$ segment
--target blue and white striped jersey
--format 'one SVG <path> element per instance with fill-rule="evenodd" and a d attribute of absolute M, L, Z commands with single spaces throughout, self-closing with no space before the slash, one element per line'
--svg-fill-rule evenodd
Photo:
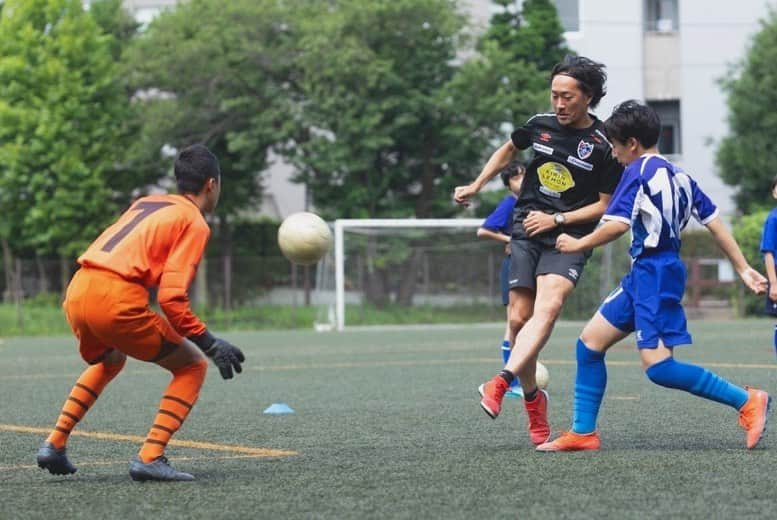
<path fill-rule="evenodd" d="M 628 165 L 604 215 L 601 220 L 615 220 L 631 225 L 632 239 L 630 254 L 633 259 L 645 254 L 667 251 L 679 252 L 681 243 L 680 234 L 692 216 L 702 224 L 706 224 L 718 216 L 718 209 L 708 196 L 702 191 L 694 180 L 680 168 L 659 155 L 644 155 Z"/>

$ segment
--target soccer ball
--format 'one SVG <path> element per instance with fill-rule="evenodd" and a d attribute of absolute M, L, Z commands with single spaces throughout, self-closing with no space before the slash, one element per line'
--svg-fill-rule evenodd
<path fill-rule="evenodd" d="M 547 388 L 549 381 L 549 374 L 548 370 L 544 364 L 537 362 L 536 365 L 536 371 L 535 375 L 536 381 L 538 388 L 543 389 Z"/>
<path fill-rule="evenodd" d="M 329 227 L 324 220 L 314 213 L 306 212 L 299 212 L 288 216 L 281 224 L 278 230 L 278 244 L 284 256 L 293 263 L 301 265 L 311 265 L 317 263 L 328 251 L 331 245 L 332 237 Z"/>

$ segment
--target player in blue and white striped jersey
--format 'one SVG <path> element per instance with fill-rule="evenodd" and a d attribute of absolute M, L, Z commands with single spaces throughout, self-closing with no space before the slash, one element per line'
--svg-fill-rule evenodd
<path fill-rule="evenodd" d="M 686 270 L 679 254 L 681 243 L 680 234 L 692 215 L 711 232 L 713 238 L 732 263 L 745 284 L 755 293 L 764 293 L 767 279 L 749 266 L 736 242 L 719 217 L 716 206 L 689 175 L 660 155 L 656 145 L 660 130 L 660 122 L 654 110 L 635 101 L 627 101 L 617 106 L 604 126 L 613 146 L 613 154 L 626 168 L 599 226 L 595 231 L 581 238 L 563 234 L 557 238 L 556 248 L 563 252 L 583 251 L 613 241 L 631 228 L 632 238 L 630 253 L 633 259 L 631 270 L 623 279 L 619 287 L 609 295 L 583 331 L 577 343 L 577 371 L 574 394 L 573 429 L 555 440 L 537 446 L 538 451 L 598 450 L 600 444 L 596 421 L 606 385 L 605 353 L 610 347 L 633 332 L 647 377 L 657 385 L 686 391 L 698 396 L 729 405 L 739 411 L 739 423 L 746 431 L 746 448 L 751 449 L 758 443 L 764 432 L 771 399 L 765 391 L 735 385 L 702 367 L 674 360 L 674 347 L 692 343 L 681 302 L 686 282 Z"/>
<path fill-rule="evenodd" d="M 602 219 L 618 221 L 632 227 L 632 244 L 629 252 L 632 258 L 664 252 L 672 252 L 679 253 L 681 243 L 680 233 L 687 225 L 692 215 L 702 224 L 706 225 L 718 216 L 718 209 L 693 179 L 680 168 L 658 154 L 645 154 L 630 164 L 624 174 Z"/>

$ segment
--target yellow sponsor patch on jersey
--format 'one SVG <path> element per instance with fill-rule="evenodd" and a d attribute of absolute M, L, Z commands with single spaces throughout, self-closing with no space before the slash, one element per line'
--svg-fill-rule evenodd
<path fill-rule="evenodd" d="M 545 188 L 559 193 L 564 192 L 576 185 L 571 173 L 567 167 L 559 163 L 550 161 L 543 164 L 537 169 L 540 182 Z"/>

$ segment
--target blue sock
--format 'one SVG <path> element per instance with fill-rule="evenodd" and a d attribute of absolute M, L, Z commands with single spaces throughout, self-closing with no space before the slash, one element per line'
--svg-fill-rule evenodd
<path fill-rule="evenodd" d="M 605 354 L 591 350 L 584 344 L 582 340 L 578 339 L 576 348 L 577 368 L 574 391 L 573 422 L 572 430 L 576 433 L 584 434 L 593 432 L 596 427 L 596 422 L 600 406 L 605 392 L 607 377 L 605 361 Z"/>
<path fill-rule="evenodd" d="M 777 325 L 775 325 L 774 332 L 774 343 L 775 353 L 777 356 Z"/>
<path fill-rule="evenodd" d="M 679 362 L 670 357 L 648 368 L 646 374 L 650 380 L 659 385 L 669 388 L 680 389 L 701 397 L 731 406 L 739 411 L 749 397 L 746 390 L 729 382 L 725 379 L 706 369 L 696 365 Z"/>
<path fill-rule="evenodd" d="M 510 344 L 508 340 L 503 340 L 501 347 L 501 351 L 503 362 L 506 365 L 508 361 L 510 356 L 511 350 Z M 777 327 L 776 329 L 776 335 L 777 333 Z"/>
<path fill-rule="evenodd" d="M 507 340 L 503 340 L 501 347 L 501 351 L 503 362 L 506 365 L 510 357 L 511 351 L 510 342 Z M 509 388 L 517 388 L 520 384 L 519 378 L 516 376 Z"/>

